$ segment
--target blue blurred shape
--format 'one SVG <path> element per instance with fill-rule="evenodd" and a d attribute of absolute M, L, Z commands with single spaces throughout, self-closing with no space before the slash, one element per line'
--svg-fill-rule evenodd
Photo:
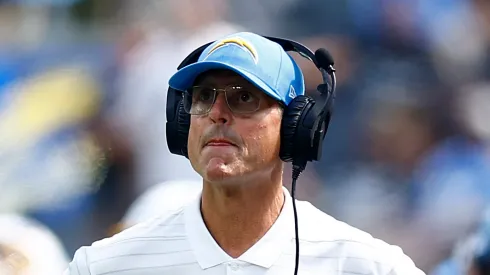
<path fill-rule="evenodd" d="M 72 5 L 78 2 L 81 2 L 81 0 L 4 0 L 2 1 L 0 0 L 0 4 L 6 3 L 7 4 L 31 5 L 35 5 L 37 6 L 41 5 L 62 6 L 67 6 Z"/>

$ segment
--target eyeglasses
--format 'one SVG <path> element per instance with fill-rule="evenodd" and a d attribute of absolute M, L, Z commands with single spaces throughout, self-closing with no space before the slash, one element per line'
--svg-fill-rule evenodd
<path fill-rule="evenodd" d="M 218 89 L 205 86 L 194 86 L 189 89 L 187 93 L 184 93 L 184 109 L 188 114 L 195 115 L 203 115 L 208 113 L 216 102 L 217 94 L 222 91 L 225 95 L 226 102 L 228 106 L 233 113 L 243 114 L 256 112 L 260 107 L 261 100 L 258 94 L 252 92 L 247 88 L 240 86 L 229 86 L 223 89 Z"/>

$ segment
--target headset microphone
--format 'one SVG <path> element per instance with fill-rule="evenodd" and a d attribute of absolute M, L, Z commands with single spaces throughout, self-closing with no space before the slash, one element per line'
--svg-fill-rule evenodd
<path fill-rule="evenodd" d="M 336 84 L 334 61 L 329 52 L 325 48 L 321 48 L 315 51 L 313 62 L 321 72 L 323 81 L 317 88 L 320 95 L 305 112 L 305 117 L 303 117 L 301 125 L 295 127 L 297 139 L 308 140 L 308 142 L 296 143 L 296 148 L 295 153 L 291 158 L 294 169 L 293 175 L 298 176 L 306 167 L 307 162 L 321 160 L 322 146 L 323 140 L 327 131 L 331 116 L 333 102 L 335 98 Z M 298 98 L 299 101 L 304 98 Z"/>
<path fill-rule="evenodd" d="M 328 70 L 335 71 L 334 67 L 333 69 L 334 61 L 334 60 L 330 53 L 325 49 L 323 48 L 321 48 L 315 51 L 315 55 L 317 66 L 324 69 L 328 71 Z"/>

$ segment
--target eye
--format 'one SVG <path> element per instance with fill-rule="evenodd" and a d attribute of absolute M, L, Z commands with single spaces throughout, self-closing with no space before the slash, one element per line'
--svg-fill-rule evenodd
<path fill-rule="evenodd" d="M 207 89 L 202 91 L 201 91 L 199 95 L 199 100 L 203 101 L 207 101 L 207 100 L 211 99 L 212 95 L 212 94 L 211 90 Z"/>
<path fill-rule="evenodd" d="M 255 102 L 259 100 L 258 96 L 251 92 L 245 88 L 239 87 L 237 87 L 233 90 L 235 90 L 235 100 L 236 100 L 240 103 L 251 103 Z"/>
<path fill-rule="evenodd" d="M 228 90 L 227 99 L 229 104 L 232 104 L 234 108 L 238 108 L 253 109 L 255 110 L 260 101 L 259 97 L 252 91 L 246 88 L 239 86 L 234 86 L 236 87 L 231 87 L 232 90 Z M 244 110 L 240 110 L 244 112 L 246 111 Z"/>
<path fill-rule="evenodd" d="M 255 98 L 254 99 L 254 95 L 249 92 L 245 90 L 243 90 L 239 92 L 238 97 L 240 101 L 246 103 L 253 102 Z"/>
<path fill-rule="evenodd" d="M 193 101 L 196 102 L 208 102 L 213 100 L 214 94 L 215 93 L 213 89 L 204 87 L 195 87 L 193 90 Z"/>

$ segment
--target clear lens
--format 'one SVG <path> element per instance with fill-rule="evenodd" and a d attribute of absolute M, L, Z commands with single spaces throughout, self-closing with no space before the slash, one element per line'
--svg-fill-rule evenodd
<path fill-rule="evenodd" d="M 202 86 L 193 86 L 188 92 L 184 94 L 184 108 L 186 112 L 192 115 L 202 115 L 208 113 L 211 109 L 215 102 L 218 92 L 224 92 L 227 104 L 230 109 L 233 113 L 252 113 L 256 111 L 260 108 L 260 99 L 259 95 L 241 86 L 229 86 L 224 89 L 218 89 Z"/>
<path fill-rule="evenodd" d="M 208 113 L 213 105 L 215 101 L 216 95 L 216 90 L 211 88 L 198 86 L 193 86 L 188 92 L 184 94 L 184 108 L 186 112 L 192 115 L 199 115 Z"/>

